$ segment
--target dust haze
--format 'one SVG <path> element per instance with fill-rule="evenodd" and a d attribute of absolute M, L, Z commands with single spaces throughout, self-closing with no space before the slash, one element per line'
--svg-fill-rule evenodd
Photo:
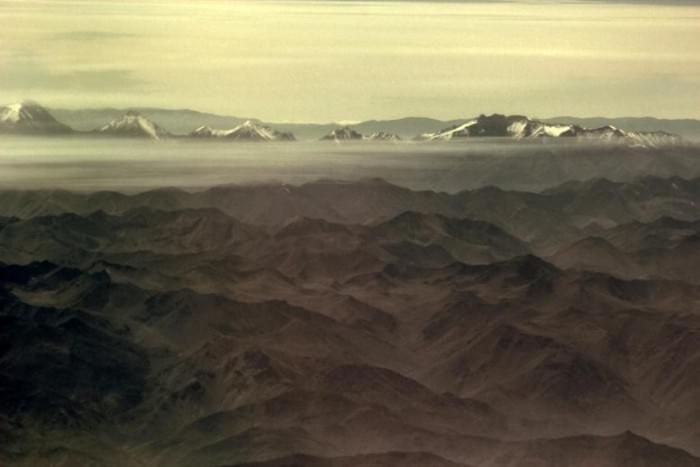
<path fill-rule="evenodd" d="M 555 141 L 515 142 L 502 138 L 439 144 L 424 144 L 417 142 L 305 142 L 261 144 L 247 143 L 208 142 L 204 144 L 179 140 L 159 142 L 124 139 L 5 137 L 0 148 L 0 182 L 5 188 L 32 189 L 55 188 L 80 191 L 109 190 L 132 192 L 168 187 L 196 190 L 222 184 L 281 183 L 299 184 L 324 178 L 350 181 L 368 178 L 379 178 L 412 189 L 454 192 L 489 185 L 510 189 L 537 191 L 568 181 L 605 177 L 615 181 L 628 181 L 643 175 L 694 177 L 700 175 L 700 151 L 693 147 L 665 148 L 638 150 L 619 145 L 586 144 Z"/>

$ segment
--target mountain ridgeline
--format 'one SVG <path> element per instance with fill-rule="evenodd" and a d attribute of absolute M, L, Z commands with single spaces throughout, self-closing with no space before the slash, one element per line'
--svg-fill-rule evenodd
<path fill-rule="evenodd" d="M 166 111 L 158 109 L 129 110 L 120 114 L 116 109 L 72 111 L 56 111 L 82 127 L 77 131 L 55 119 L 49 111 L 33 102 L 0 106 L 0 134 L 63 134 L 152 139 L 181 138 L 196 140 L 241 141 L 261 142 L 292 141 L 297 139 L 289 128 L 302 132 L 313 139 L 338 142 L 368 141 L 381 142 L 398 142 L 404 140 L 428 142 L 465 140 L 476 138 L 507 138 L 512 140 L 537 139 L 560 139 L 568 141 L 595 143 L 614 143 L 632 147 L 653 148 L 688 144 L 684 138 L 666 131 L 627 131 L 608 124 L 594 128 L 586 128 L 578 124 L 545 122 L 522 116 L 484 115 L 465 121 L 444 122 L 428 119 L 408 119 L 384 122 L 378 121 L 366 122 L 351 126 L 304 124 L 286 125 L 265 124 L 257 120 L 214 116 L 186 110 L 178 111 Z M 183 133 L 165 129 L 147 114 L 162 117 Z M 183 129 L 183 121 L 198 122 L 194 129 Z M 231 128 L 217 128 L 212 125 L 234 123 Z M 428 130 L 415 135 L 405 133 L 411 130 L 422 129 Z M 372 130 L 366 134 L 361 133 L 363 127 Z"/>
<path fill-rule="evenodd" d="M 453 193 L 411 190 L 376 179 L 350 181 L 322 180 L 299 185 L 275 183 L 215 186 L 197 192 L 163 188 L 140 193 L 0 190 L 0 464 L 13 466 L 176 467 L 217 467 L 221 466 L 404 467 L 700 467 L 700 372 L 700 277 L 700 179 L 644 177 L 626 183 L 599 179 L 568 183 L 537 193 L 485 187 Z"/>
<path fill-rule="evenodd" d="M 233 128 L 228 130 L 221 130 L 213 129 L 208 126 L 203 126 L 196 129 L 188 135 L 193 138 L 226 140 L 263 142 L 266 141 L 294 141 L 295 137 L 290 133 L 285 133 L 277 131 L 269 127 L 260 125 L 248 120 Z"/>

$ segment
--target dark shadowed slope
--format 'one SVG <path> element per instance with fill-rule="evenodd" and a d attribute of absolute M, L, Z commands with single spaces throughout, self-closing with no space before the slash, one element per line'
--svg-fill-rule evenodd
<path fill-rule="evenodd" d="M 648 178 L 629 183 L 597 181 L 568 184 L 541 194 L 487 188 L 453 194 L 411 191 L 376 179 L 351 183 L 324 181 L 302 185 L 223 186 L 196 193 L 163 189 L 130 196 L 114 193 L 2 192 L 4 218 L 0 219 L 0 417 L 0 463 L 9 465 L 180 466 L 262 465 L 375 466 L 414 465 L 503 467 L 528 466 L 699 466 L 700 366 L 700 288 L 694 284 L 694 240 L 697 236 L 698 180 Z M 542 251 L 560 252 L 542 259 Z"/>

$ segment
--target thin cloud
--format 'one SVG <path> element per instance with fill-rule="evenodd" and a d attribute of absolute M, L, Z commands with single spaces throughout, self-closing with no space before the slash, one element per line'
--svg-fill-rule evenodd
<path fill-rule="evenodd" d="M 9 90 L 31 91 L 36 89 L 41 90 L 57 90 L 81 92 L 102 92 L 106 89 L 138 91 L 145 91 L 148 83 L 137 77 L 133 71 L 128 69 L 81 69 L 66 71 L 55 71 L 50 69 L 42 63 L 33 58 L 25 56 L 0 65 L 0 87 Z"/>
<path fill-rule="evenodd" d="M 134 37 L 136 35 L 125 33 L 90 30 L 78 30 L 74 31 L 60 32 L 47 36 L 51 40 L 80 41 L 110 40 Z"/>

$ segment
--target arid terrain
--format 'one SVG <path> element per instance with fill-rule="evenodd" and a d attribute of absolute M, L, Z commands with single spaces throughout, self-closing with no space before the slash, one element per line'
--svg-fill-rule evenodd
<path fill-rule="evenodd" d="M 700 467 L 700 0 L 0 0 L 0 467 Z"/>
<path fill-rule="evenodd" d="M 565 183 L 540 191 L 520 191 L 492 186 L 449 192 L 408 189 L 377 178 L 342 181 L 326 179 L 300 184 L 273 183 L 219 186 L 200 190 L 158 189 L 134 194 L 7 189 L 0 193 L 0 464 L 18 466 L 406 466 L 543 467 L 700 466 L 700 275 L 700 178 L 646 176 L 616 182 L 601 178 Z"/>

